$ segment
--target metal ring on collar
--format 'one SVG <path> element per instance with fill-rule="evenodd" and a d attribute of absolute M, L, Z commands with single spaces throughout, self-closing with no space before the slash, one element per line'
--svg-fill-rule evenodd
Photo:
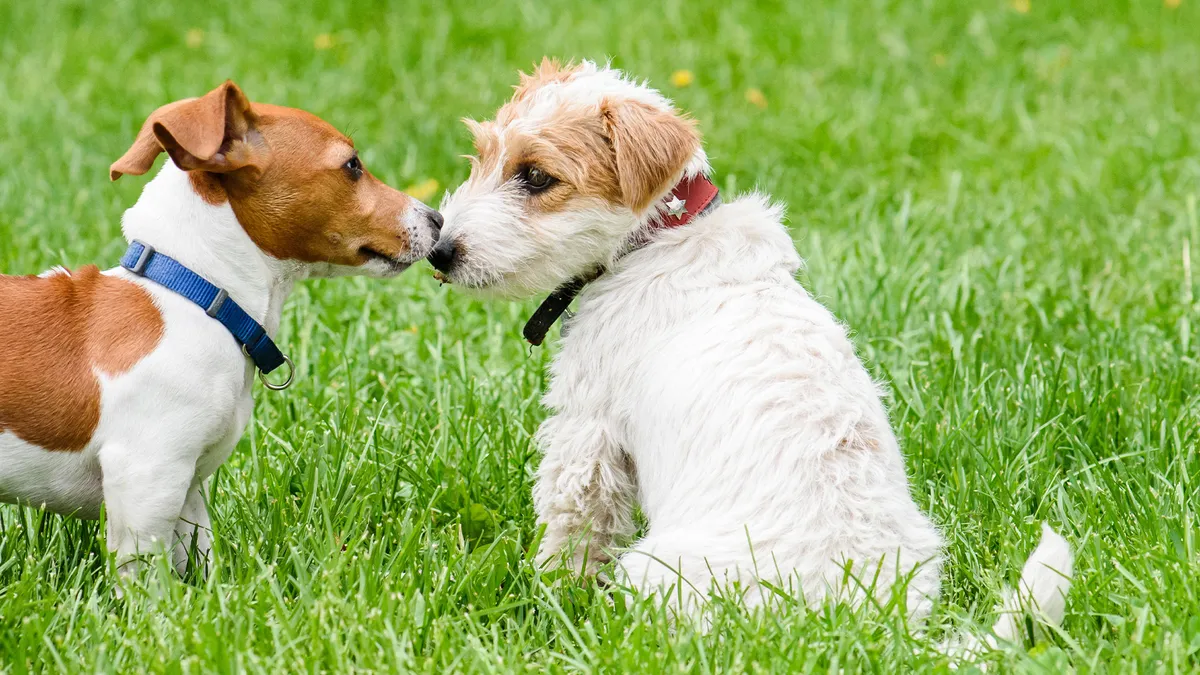
<path fill-rule="evenodd" d="M 263 385 L 270 390 L 275 391 L 281 391 L 290 387 L 293 381 L 295 372 L 294 365 L 290 358 L 284 355 L 285 364 L 288 369 L 288 375 L 285 381 L 280 384 L 274 384 L 267 380 L 266 375 L 261 371 L 259 371 L 259 378 Z"/>
<path fill-rule="evenodd" d="M 288 370 L 288 375 L 285 381 L 280 384 L 274 384 L 267 379 L 266 374 L 258 370 L 259 379 L 266 388 L 273 391 L 281 391 L 290 387 L 294 380 L 295 370 L 293 361 L 287 356 L 283 355 L 284 360 Z M 244 344 L 241 349 L 247 357 L 251 358 L 247 348 Z"/>

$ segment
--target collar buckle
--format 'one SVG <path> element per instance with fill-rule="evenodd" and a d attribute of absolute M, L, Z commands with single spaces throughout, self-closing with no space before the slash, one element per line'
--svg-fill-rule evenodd
<path fill-rule="evenodd" d="M 130 272 L 138 276 L 144 276 L 146 267 L 151 259 L 156 254 L 156 250 L 151 246 L 139 240 L 134 239 L 131 244 L 143 247 L 136 261 L 131 265 L 126 264 L 122 259 L 122 266 Z"/>
<path fill-rule="evenodd" d="M 212 318 L 216 318 L 217 314 L 228 298 L 229 300 L 229 294 L 225 289 L 219 288 L 215 297 L 206 310 L 207 315 Z"/>

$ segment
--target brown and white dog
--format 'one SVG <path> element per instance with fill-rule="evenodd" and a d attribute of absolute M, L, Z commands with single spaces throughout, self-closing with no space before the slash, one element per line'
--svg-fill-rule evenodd
<path fill-rule="evenodd" d="M 124 575 L 139 555 L 172 544 L 174 565 L 182 572 L 192 551 L 207 565 L 211 533 L 204 482 L 233 450 L 251 415 L 254 366 L 230 332 L 196 303 L 120 266 L 103 272 L 89 265 L 72 272 L 57 268 L 38 277 L 0 276 L 0 500 L 96 519 L 103 503 L 107 510 L 107 543 Z M 222 289 L 271 335 L 278 329 L 284 302 L 296 281 L 312 276 L 365 275 L 390 278 L 430 253 L 442 221 L 438 212 L 375 179 L 362 165 L 352 141 L 315 115 L 299 110 L 250 102 L 234 83 L 227 82 L 200 98 L 174 102 L 151 113 L 130 149 L 111 166 L 111 178 L 146 173 L 162 151 L 171 157 L 122 219 L 125 237 L 143 241 Z"/>

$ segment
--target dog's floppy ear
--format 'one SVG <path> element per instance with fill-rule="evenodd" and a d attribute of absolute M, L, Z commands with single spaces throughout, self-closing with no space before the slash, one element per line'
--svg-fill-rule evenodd
<path fill-rule="evenodd" d="M 601 112 L 607 133 L 615 153 L 617 177 L 624 203 L 634 211 L 640 213 L 650 206 L 656 198 L 667 192 L 680 177 L 688 162 L 699 147 L 700 140 L 694 122 L 670 111 L 665 111 L 637 101 L 608 99 L 601 103 Z"/>
<path fill-rule="evenodd" d="M 246 166 L 249 160 L 244 147 L 241 152 L 228 153 L 228 147 L 233 141 L 245 140 L 255 122 L 249 101 L 235 83 L 228 81 L 202 97 L 182 100 L 160 107 L 148 117 L 130 149 L 110 167 L 110 178 L 115 181 L 124 174 L 141 175 L 150 169 L 159 153 L 166 151 L 178 167 L 186 171 L 228 172 Z"/>

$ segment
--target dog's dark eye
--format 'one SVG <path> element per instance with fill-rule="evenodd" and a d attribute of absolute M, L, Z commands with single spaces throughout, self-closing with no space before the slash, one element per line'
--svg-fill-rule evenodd
<path fill-rule="evenodd" d="M 536 167 L 526 167 L 520 174 L 520 178 L 523 183 L 531 194 L 539 193 L 553 186 L 559 180 L 542 170 Z"/>
<path fill-rule="evenodd" d="M 352 180 L 358 180 L 363 174 L 363 167 L 360 159 L 357 155 L 353 155 L 343 166 L 350 176 Z"/>

